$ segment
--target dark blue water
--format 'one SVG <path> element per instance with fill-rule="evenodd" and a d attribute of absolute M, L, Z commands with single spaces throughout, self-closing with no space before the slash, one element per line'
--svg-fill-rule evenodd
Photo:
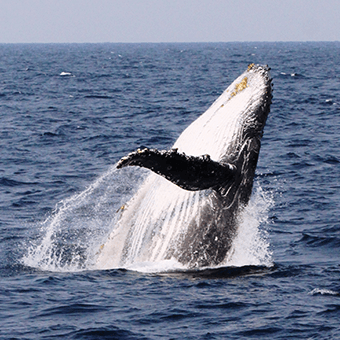
<path fill-rule="evenodd" d="M 336 339 L 340 339 L 340 194 L 340 43 L 227 43 L 223 44 L 0 45 L 0 144 L 0 243 L 0 339 Z M 218 96 L 251 62 L 270 65 L 274 84 L 274 99 L 265 130 L 255 183 L 267 202 L 264 219 L 260 221 L 259 231 L 269 248 L 270 263 L 196 271 L 166 272 L 147 272 L 122 269 L 100 270 L 89 265 L 88 250 L 93 248 L 93 255 L 110 230 L 111 212 L 120 206 L 122 198 L 138 185 L 134 174 L 122 174 L 113 185 L 104 181 L 112 179 L 112 166 L 125 154 L 141 146 L 169 148 L 183 129 L 208 108 Z M 81 198 L 85 190 L 102 178 L 110 191 L 101 188 L 83 204 Z M 54 226 L 50 238 L 46 238 L 57 218 L 64 211 L 63 224 Z M 48 252 L 35 251 L 47 240 L 52 243 Z"/>

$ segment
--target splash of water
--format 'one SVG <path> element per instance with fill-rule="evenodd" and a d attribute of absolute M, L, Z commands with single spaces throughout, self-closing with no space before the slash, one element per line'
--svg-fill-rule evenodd
<path fill-rule="evenodd" d="M 121 212 L 124 208 L 123 204 L 130 200 L 129 205 L 138 204 L 131 198 L 137 190 L 145 190 L 149 185 L 140 185 L 149 171 L 141 169 L 131 168 L 118 171 L 113 167 L 82 192 L 60 202 L 53 213 L 40 226 L 43 237 L 29 246 L 28 251 L 22 260 L 25 265 L 49 271 L 72 271 L 99 269 L 125 268 L 145 272 L 158 272 L 185 268 L 173 258 L 169 259 L 164 258 L 165 251 L 170 247 L 176 248 L 175 241 L 185 229 L 178 229 L 179 225 L 186 225 L 193 216 L 199 216 L 203 192 L 190 193 L 179 188 L 158 176 L 149 176 L 146 181 L 157 181 L 152 184 L 158 188 L 165 184 L 169 200 L 156 196 L 151 202 L 146 191 L 143 196 L 143 206 L 138 210 L 130 209 L 131 213 L 120 219 Z M 268 212 L 273 203 L 271 195 L 263 191 L 259 185 L 255 185 L 254 193 L 248 205 L 240 217 L 240 227 L 230 255 L 222 266 L 264 265 L 269 266 L 273 263 L 264 227 L 268 222 Z M 169 219 L 165 229 L 155 222 L 155 215 L 162 221 Z M 124 252 L 122 248 L 125 243 L 130 248 L 128 258 L 122 259 Z M 138 219 L 148 217 L 146 224 L 142 226 L 138 223 Z M 127 221 L 134 226 L 132 230 L 126 227 Z M 171 216 L 166 214 L 167 209 L 174 211 Z M 102 251 L 104 242 L 106 248 L 105 257 Z M 145 229 L 145 225 L 151 226 Z"/>
<path fill-rule="evenodd" d="M 250 200 L 247 206 L 239 217 L 240 222 L 239 225 L 238 233 L 233 243 L 232 249 L 224 264 L 232 266 L 247 266 L 245 265 L 264 266 L 271 267 L 273 264 L 272 253 L 270 249 L 270 244 L 268 240 L 268 234 L 266 227 L 269 223 L 269 210 L 274 205 L 274 201 L 272 193 L 266 192 L 255 182 L 255 186 Z"/>
<path fill-rule="evenodd" d="M 96 256 L 100 245 L 117 222 L 119 207 L 129 199 L 130 199 L 145 176 L 146 171 L 142 169 L 127 169 L 119 172 L 114 165 L 85 190 L 59 202 L 54 210 L 46 220 L 36 226 L 40 231 L 41 237 L 37 240 L 31 240 L 27 252 L 22 259 L 23 264 L 32 267 L 52 271 L 76 271 L 94 268 Z"/>

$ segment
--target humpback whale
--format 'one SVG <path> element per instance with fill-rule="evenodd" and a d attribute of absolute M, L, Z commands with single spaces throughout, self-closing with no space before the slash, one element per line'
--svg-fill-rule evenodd
<path fill-rule="evenodd" d="M 150 169 L 150 173 L 133 198 L 119 210 L 121 215 L 107 242 L 101 247 L 98 261 L 107 266 L 124 266 L 135 262 L 169 260 L 174 259 L 189 268 L 198 268 L 224 264 L 232 251 L 232 244 L 237 232 L 240 214 L 248 203 L 252 192 L 254 175 L 258 160 L 262 137 L 272 98 L 272 82 L 268 66 L 250 64 L 246 70 L 229 86 L 207 111 L 184 130 L 170 150 L 160 150 L 149 148 L 139 149 L 122 158 L 117 164 L 118 169 L 130 166 L 136 166 Z"/>

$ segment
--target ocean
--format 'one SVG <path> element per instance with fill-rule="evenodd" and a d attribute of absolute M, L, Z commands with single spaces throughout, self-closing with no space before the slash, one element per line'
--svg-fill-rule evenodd
<path fill-rule="evenodd" d="M 0 181 L 0 339 L 340 339 L 340 180 L 340 42 L 296 43 L 97 44 L 0 44 L 0 114 L 1 118 Z M 139 263 L 123 268 L 97 266 L 96 259 L 113 228 L 121 206 L 135 193 L 148 172 L 137 168 L 118 170 L 114 166 L 120 158 L 140 147 L 169 149 L 183 130 L 206 110 L 233 80 L 246 70 L 249 63 L 268 64 L 273 78 L 273 99 L 263 138 L 252 197 L 246 212 L 233 257 L 229 265 L 200 269 L 178 268 L 171 263 Z"/>

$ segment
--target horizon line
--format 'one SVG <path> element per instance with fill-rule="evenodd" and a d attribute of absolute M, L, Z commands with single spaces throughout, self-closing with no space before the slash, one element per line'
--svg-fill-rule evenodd
<path fill-rule="evenodd" d="M 104 42 L 0 42 L 0 45 L 29 44 L 87 44 L 213 44 L 236 43 L 333 43 L 340 42 L 340 40 L 282 40 L 264 41 L 258 40 L 250 41 L 242 40 L 238 41 L 237 40 L 233 41 L 193 41 L 177 42 L 173 41 L 155 42 L 146 42 L 148 41 L 142 42 L 108 42 L 110 41 Z"/>

